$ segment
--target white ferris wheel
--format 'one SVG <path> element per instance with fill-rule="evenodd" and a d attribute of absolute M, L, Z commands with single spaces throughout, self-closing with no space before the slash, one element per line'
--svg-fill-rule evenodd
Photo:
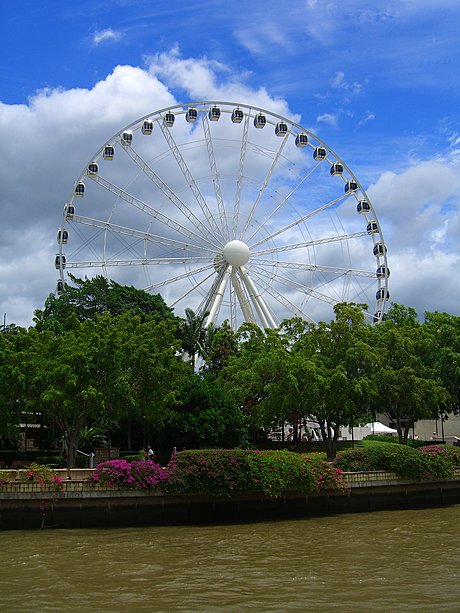
<path fill-rule="evenodd" d="M 387 252 L 376 212 L 360 183 L 343 161 L 313 133 L 288 119 L 269 111 L 244 103 L 202 102 L 180 104 L 159 110 L 138 119 L 118 132 L 94 154 L 76 182 L 57 235 L 59 249 L 54 262 L 59 272 L 58 293 L 65 288 L 67 270 L 78 276 L 103 274 L 119 283 L 132 285 L 162 295 L 178 316 L 188 307 L 200 314 L 207 314 L 207 325 L 228 320 L 234 330 L 245 321 L 275 329 L 283 319 L 298 315 L 309 321 L 330 321 L 335 304 L 346 301 L 366 304 L 368 321 L 381 322 L 389 298 Z"/>

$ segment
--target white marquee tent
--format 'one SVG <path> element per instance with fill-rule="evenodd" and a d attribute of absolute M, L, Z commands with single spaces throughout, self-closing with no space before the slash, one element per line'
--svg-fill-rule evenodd
<path fill-rule="evenodd" d="M 397 430 L 389 427 L 385 425 L 380 422 L 375 422 L 371 423 L 366 423 L 365 427 L 370 429 L 372 434 L 385 434 L 390 435 L 397 434 Z"/>

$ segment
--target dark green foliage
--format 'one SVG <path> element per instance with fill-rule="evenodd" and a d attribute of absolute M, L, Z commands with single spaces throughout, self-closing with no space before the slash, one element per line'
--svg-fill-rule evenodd
<path fill-rule="evenodd" d="M 35 311 L 35 322 L 38 330 L 51 329 L 56 332 L 73 326 L 75 319 L 81 322 L 88 320 L 93 320 L 99 315 L 109 312 L 111 316 L 116 317 L 128 312 L 140 317 L 142 321 L 151 320 L 160 321 L 165 319 L 176 320 L 170 309 L 159 294 L 153 295 L 130 286 L 121 285 L 102 276 L 82 279 L 71 276 L 74 285 L 66 285 L 65 291 L 57 297 L 53 294 L 49 295 L 45 303 L 44 309 Z"/>
<path fill-rule="evenodd" d="M 266 451 L 252 454 L 248 457 L 254 480 L 257 484 L 257 488 L 272 497 L 278 497 L 287 492 L 312 493 L 317 491 L 315 476 L 311 470 L 308 459 L 304 456 L 286 451 Z"/>
<path fill-rule="evenodd" d="M 386 435 L 384 434 L 370 434 L 372 435 L 368 435 L 362 440 L 371 441 L 375 441 L 393 444 L 399 444 L 399 439 L 395 437 Z"/>
<path fill-rule="evenodd" d="M 203 378 L 197 375 L 191 375 L 186 381 L 179 394 L 177 403 L 172 409 L 163 430 L 158 433 L 158 438 L 169 441 L 169 447 L 188 448 L 236 447 L 246 445 L 247 430 L 242 412 L 225 392 L 217 382 L 207 377 Z"/>
<path fill-rule="evenodd" d="M 169 479 L 167 487 L 167 492 L 176 493 L 226 495 L 248 491 L 255 491 L 256 487 L 248 458 L 250 453 L 256 453 L 240 450 L 188 450 L 178 453 L 175 459 L 169 463 Z"/>

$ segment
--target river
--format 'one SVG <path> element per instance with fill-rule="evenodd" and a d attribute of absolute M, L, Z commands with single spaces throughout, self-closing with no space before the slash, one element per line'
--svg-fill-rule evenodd
<path fill-rule="evenodd" d="M 1 533 L 0 610 L 5 613 L 24 612 L 140 613 L 229 611 L 233 612 L 332 611 L 348 612 L 371 611 L 460 611 L 460 505 L 435 509 L 365 513 L 286 521 L 202 527 L 162 527 L 117 529 L 14 531 Z"/>

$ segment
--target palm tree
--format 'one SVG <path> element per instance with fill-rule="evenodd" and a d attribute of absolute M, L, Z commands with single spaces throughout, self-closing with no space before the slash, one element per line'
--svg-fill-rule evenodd
<path fill-rule="evenodd" d="M 206 339 L 206 332 L 205 321 L 209 313 L 208 312 L 200 313 L 195 313 L 191 308 L 185 308 L 185 319 L 183 319 L 181 323 L 182 341 L 182 347 L 184 350 L 190 357 L 193 369 L 195 368 L 197 355 L 203 356 Z"/>

